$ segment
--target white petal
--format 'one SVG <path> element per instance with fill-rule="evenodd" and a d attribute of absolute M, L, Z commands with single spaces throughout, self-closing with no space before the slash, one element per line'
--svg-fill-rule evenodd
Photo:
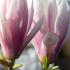
<path fill-rule="evenodd" d="M 67 31 L 69 20 L 69 14 L 67 1 L 62 1 L 62 2 L 58 8 L 58 14 L 56 20 L 54 32 L 58 35 L 61 40 L 64 38 Z"/>

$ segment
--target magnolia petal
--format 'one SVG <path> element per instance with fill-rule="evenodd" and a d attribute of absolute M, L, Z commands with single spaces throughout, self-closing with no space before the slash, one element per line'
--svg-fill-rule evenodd
<path fill-rule="evenodd" d="M 59 6 L 59 4 L 63 1 L 61 0 L 56 0 L 57 5 Z"/>
<path fill-rule="evenodd" d="M 45 18 L 41 18 L 36 24 L 29 34 L 24 41 L 20 51 L 19 52 L 17 58 L 22 52 L 22 51 L 26 46 L 32 39 L 34 37 L 41 27 L 43 23 L 44 19 Z"/>
<path fill-rule="evenodd" d="M 7 7 L 8 7 L 8 8 L 4 15 L 5 18 L 1 18 L 3 15 L 0 17 L 0 28 L 1 26 L 0 31 L 1 36 L 0 37 L 2 39 L 0 39 L 3 52 L 3 53 L 5 57 L 10 57 L 8 58 L 14 57 L 15 59 L 15 55 L 16 56 L 18 51 L 19 51 L 22 44 L 24 40 L 25 35 L 28 23 L 28 10 L 26 2 L 26 0 L 14 0 L 16 1 L 13 0 L 9 1 L 11 0 L 7 0 L 7 2 L 5 2 Z M 2 9 L 1 13 L 3 11 Z"/>
<path fill-rule="evenodd" d="M 16 56 L 18 51 L 20 50 L 19 46 L 20 48 L 24 40 L 25 34 L 27 29 L 28 21 L 28 10 L 27 5 L 25 0 L 20 0 L 22 1 L 19 0 L 14 2 L 17 3 L 17 4 L 14 10 L 15 10 L 15 12 L 11 12 L 11 13 L 7 15 L 9 15 L 9 17 L 7 21 L 7 27 L 6 28 L 8 32 L 8 29 L 10 33 L 12 38 L 13 45 L 15 52 L 14 56 Z M 12 17 L 11 14 L 12 13 L 14 16 L 15 18 Z M 14 14 L 18 14 L 17 15 L 16 17 Z"/>
<path fill-rule="evenodd" d="M 41 44 L 44 37 L 44 35 L 40 30 L 36 35 L 32 41 L 32 43 L 37 53 L 37 54 L 39 58 L 40 54 Z"/>
<path fill-rule="evenodd" d="M 58 8 L 57 10 L 57 5 L 55 0 L 50 0 L 48 8 L 48 27 L 50 32 L 54 32 L 54 27 L 57 14 Z"/>
<path fill-rule="evenodd" d="M 69 15 L 68 17 L 69 13 L 67 7 L 67 2 L 65 1 L 63 1 L 59 7 L 58 11 L 58 15 L 56 19 L 55 27 L 54 32 L 58 35 L 61 40 L 63 40 L 63 38 L 64 38 L 67 31 L 67 29 L 69 21 Z"/>
<path fill-rule="evenodd" d="M 43 14 L 44 15 L 43 9 L 42 0 L 33 0 L 34 10 L 34 15 L 33 20 L 36 22 L 38 22 L 39 19 L 42 18 Z"/>
<path fill-rule="evenodd" d="M 63 46 L 63 50 L 65 54 L 69 59 L 70 57 L 70 25 L 69 23 L 67 34 L 65 38 L 62 46 Z"/>
<path fill-rule="evenodd" d="M 51 31 L 49 32 L 54 32 L 54 27 L 57 14 L 58 8 L 57 10 L 57 5 L 55 0 L 49 0 L 47 4 L 46 3 L 47 9 L 45 6 L 44 11 L 45 20 L 43 25 L 40 31 L 44 34 L 46 34 L 44 33 Z"/>
<path fill-rule="evenodd" d="M 28 24 L 26 34 L 27 35 L 30 29 L 33 19 L 34 10 L 33 5 L 33 0 L 32 0 L 31 5 L 29 8 L 29 10 L 28 14 L 29 12 L 28 17 Z M 30 0 L 27 1 L 30 2 Z M 28 2 L 28 4 L 29 4 L 29 3 Z"/>
<path fill-rule="evenodd" d="M 21 8 L 23 4 L 23 7 L 24 7 L 24 2 L 26 1 L 24 0 L 24 2 L 22 2 L 23 0 L 20 1 L 20 0 L 16 0 L 14 1 L 14 0 L 12 0 L 10 1 L 10 0 L 7 0 L 7 4 L 6 5 L 7 5 L 7 12 L 6 12 L 6 17 L 8 20 L 9 18 L 15 19 L 16 17 L 18 17 L 17 13 L 19 13 L 20 10 L 23 10 Z M 21 6 L 21 7 L 20 6 Z M 20 10 L 19 10 L 20 9 Z M 21 12 L 22 12 L 22 11 Z M 22 16 L 22 15 L 21 15 Z"/>
<path fill-rule="evenodd" d="M 45 10 L 45 7 L 47 7 L 46 5 L 47 5 L 48 0 L 44 0 L 44 1 L 43 0 L 33 0 L 34 3 L 33 4 L 34 4 L 34 17 L 33 18 L 35 22 L 38 22 L 39 19 L 42 18 L 43 15 L 45 15 L 45 11 L 44 10 Z M 43 31 L 44 24 L 42 27 L 40 31 L 42 32 L 43 31 L 44 34 L 46 30 Z M 43 25 L 45 22 L 43 22 Z M 44 18 L 44 19 L 46 19 Z M 44 4 L 45 3 L 45 4 Z M 45 16 L 44 16 L 45 17 Z M 44 20 L 45 21 L 45 20 Z"/>
<path fill-rule="evenodd" d="M 0 28 L 2 28 L 0 29 L 0 44 L 1 44 L 2 50 L 3 51 L 3 56 L 6 56 L 8 59 L 9 57 L 12 58 L 14 56 L 14 49 L 12 45 L 13 45 L 10 36 L 8 36 L 7 32 L 6 32 L 5 26 L 2 24 L 2 26 L 0 25 Z M 10 53 L 11 53 L 11 56 L 10 56 Z M 3 29 L 1 30 L 1 29 Z M 2 30 L 3 30 L 3 31 Z M 2 31 L 2 32 L 1 31 Z"/>
<path fill-rule="evenodd" d="M 12 40 L 10 34 L 8 32 L 5 26 L 6 25 L 6 20 L 3 19 L 3 21 L 0 21 L 0 42 L 2 47 L 3 55 L 5 55 L 6 57 L 9 58 L 10 54 L 11 53 L 11 58 L 13 55 L 14 54 L 14 49 L 12 45 L 13 45 Z M 11 52 L 12 52 L 12 53 Z"/>
<path fill-rule="evenodd" d="M 59 42 L 57 47 L 56 48 L 56 54 L 58 52 L 59 48 L 60 48 L 65 36 L 66 36 L 66 33 L 68 28 L 69 20 L 69 16 L 68 5 L 67 1 L 63 0 L 58 8 L 58 14 L 56 20 L 54 31 L 54 32 L 59 38 Z"/>
<path fill-rule="evenodd" d="M 6 6 L 7 0 L 0 0 L 0 18 L 1 18 L 5 17 L 6 11 Z"/>
<path fill-rule="evenodd" d="M 10 59 L 14 59 L 13 55 L 14 57 L 14 49 L 11 43 L 11 42 L 6 43 L 8 44 L 8 47 L 3 39 L 2 38 L 0 42 L 1 42 L 1 43 L 3 54 L 4 57 Z M 1 37 L 2 37 L 2 36 L 1 35 Z M 10 45 L 10 46 L 9 47 L 9 45 Z"/>

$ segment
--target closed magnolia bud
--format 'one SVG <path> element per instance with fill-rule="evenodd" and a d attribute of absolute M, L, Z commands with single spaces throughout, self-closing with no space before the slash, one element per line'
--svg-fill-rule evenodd
<path fill-rule="evenodd" d="M 58 2 L 57 0 L 49 0 L 49 1 L 45 1 L 45 3 L 43 1 L 42 5 L 44 8 L 44 13 L 43 11 L 44 15 L 44 21 L 42 27 L 38 33 L 36 35 L 33 40 L 33 43 L 37 53 L 40 60 L 44 60 L 41 58 L 48 58 L 48 60 L 49 62 L 53 60 L 54 60 L 54 59 L 57 55 L 59 51 L 59 49 L 60 49 L 63 42 L 67 33 L 69 22 L 69 11 L 68 7 L 69 9 L 68 5 L 67 0 L 62 0 Z M 47 5 L 46 3 L 47 2 Z"/>
<path fill-rule="evenodd" d="M 30 2 L 31 5 L 28 4 L 30 3 L 26 0 L 2 0 L 0 4 L 0 41 L 4 57 L 10 59 L 14 59 L 20 56 L 20 55 L 24 49 L 31 40 L 33 38 L 40 28 L 42 24 L 42 21 L 41 23 L 39 22 L 37 23 L 39 24 L 37 24 L 31 29 L 32 24 L 33 20 L 34 9 L 33 6 L 33 2 L 34 1 L 30 0 L 31 4 Z"/>

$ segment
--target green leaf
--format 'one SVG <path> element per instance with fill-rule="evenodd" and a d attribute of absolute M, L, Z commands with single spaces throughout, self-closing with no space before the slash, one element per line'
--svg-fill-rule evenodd
<path fill-rule="evenodd" d="M 22 64 L 14 64 L 13 69 L 14 69 L 24 66 Z"/>

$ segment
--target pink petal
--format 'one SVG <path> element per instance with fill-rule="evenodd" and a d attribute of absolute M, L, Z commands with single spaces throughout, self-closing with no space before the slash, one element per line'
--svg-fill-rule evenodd
<path fill-rule="evenodd" d="M 1 27 L 0 32 L 1 30 L 0 34 L 1 32 L 3 39 L 1 43 L 2 45 L 2 49 L 4 49 L 3 51 L 4 54 L 6 55 L 14 57 L 12 56 L 16 56 L 18 51 L 19 51 L 22 44 L 23 43 L 25 34 L 27 29 L 28 21 L 28 10 L 26 2 L 26 0 L 20 0 L 22 1 L 18 0 L 14 0 L 16 1 L 12 0 L 12 1 L 9 5 L 9 9 L 6 10 L 9 10 L 5 13 L 7 13 L 5 18 L 6 18 L 5 22 L 2 22 L 0 23 Z M 7 51 L 10 53 L 9 55 L 7 53 Z M 6 47 L 8 49 L 6 50 L 5 50 Z M 4 32 L 1 31 L 2 29 L 3 31 Z M 10 0 L 6 0 L 8 1 Z M 11 53 L 10 52 L 11 50 Z M 14 55 L 11 55 L 12 54 Z"/>
<path fill-rule="evenodd" d="M 44 37 L 43 33 L 42 33 L 39 31 L 36 35 L 32 41 L 33 44 L 38 56 L 40 56 L 40 54 L 41 44 Z"/>
<path fill-rule="evenodd" d="M 17 57 L 22 53 L 22 51 L 25 47 L 32 39 L 34 37 L 41 27 L 43 23 L 43 20 L 45 19 L 41 18 L 36 24 L 29 34 L 24 41 L 20 51 L 19 52 L 18 56 Z"/>
<path fill-rule="evenodd" d="M 4 18 L 1 16 L 5 16 L 6 12 L 6 6 L 7 0 L 1 0 L 0 3 L 0 18 Z"/>
<path fill-rule="evenodd" d="M 27 6 L 24 0 L 24 3 L 23 0 L 22 0 L 20 6 L 19 4 L 19 8 L 18 12 L 16 11 L 17 15 L 14 20 L 11 16 L 10 18 L 12 19 L 9 19 L 7 24 L 7 28 L 10 28 L 7 30 L 10 30 L 12 36 L 13 46 L 15 50 L 15 55 L 17 55 L 17 53 L 20 49 L 19 46 L 20 48 L 23 42 L 26 31 L 28 23 L 28 13 Z M 16 13 L 11 12 L 14 14 Z"/>
<path fill-rule="evenodd" d="M 28 13 L 28 24 L 26 34 L 27 35 L 30 29 L 33 19 L 34 11 L 33 4 L 33 0 L 32 1 L 31 5 L 28 11 L 29 15 Z"/>
<path fill-rule="evenodd" d="M 45 20 L 43 25 L 41 29 L 41 31 L 44 35 L 46 32 L 54 32 L 54 27 L 57 14 L 57 10 L 58 12 L 56 2 L 55 0 L 49 0 L 47 6 L 46 4 L 47 8 L 45 6 L 45 8 L 44 12 L 45 10 L 44 15 L 45 13 L 44 17 L 45 15 Z"/>
<path fill-rule="evenodd" d="M 64 54 L 69 58 L 70 58 L 70 25 L 69 23 L 68 30 L 66 36 L 62 45 L 63 47 Z"/>
<path fill-rule="evenodd" d="M 54 32 L 54 27 L 57 14 L 58 8 L 57 10 L 57 5 L 55 0 L 50 0 L 48 8 L 48 27 L 50 32 Z M 46 14 L 46 16 L 47 16 L 47 15 Z"/>
<path fill-rule="evenodd" d="M 56 34 L 59 38 L 59 42 L 57 47 L 56 48 L 56 52 L 58 52 L 59 48 L 60 48 L 63 41 L 66 35 L 67 29 L 68 29 L 69 17 L 69 13 L 68 8 L 67 1 L 65 1 L 63 0 L 58 8 L 58 14 L 56 20 L 55 26 L 54 33 L 56 33 Z"/>
<path fill-rule="evenodd" d="M 61 41 L 63 37 L 64 39 L 65 34 L 66 34 L 69 21 L 69 15 L 68 17 L 69 14 L 68 9 L 67 2 L 63 1 L 59 7 L 58 12 L 58 14 L 56 20 L 54 32 L 59 36 L 60 39 L 61 37 Z"/>

